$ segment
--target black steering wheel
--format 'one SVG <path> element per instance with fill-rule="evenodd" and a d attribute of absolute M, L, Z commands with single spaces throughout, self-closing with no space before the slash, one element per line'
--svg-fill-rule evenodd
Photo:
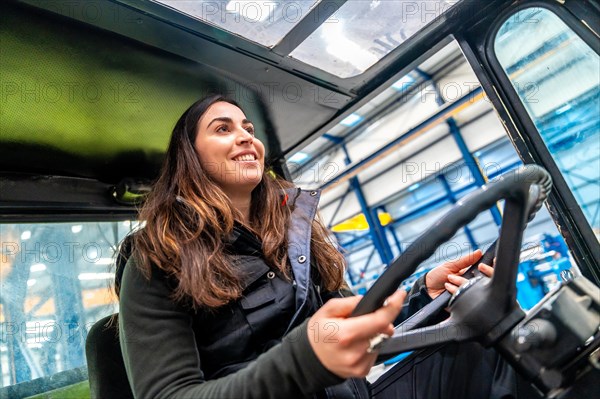
<path fill-rule="evenodd" d="M 422 262 L 431 256 L 440 245 L 452 238 L 459 229 L 475 219 L 477 215 L 493 206 L 500 200 L 505 200 L 502 224 L 499 239 L 486 253 L 482 260 L 490 265 L 495 253 L 496 261 L 494 275 L 491 279 L 483 278 L 474 273 L 475 265 L 467 272 L 472 278 L 451 297 L 449 293 L 445 292 L 398 327 L 393 337 L 382 344 L 379 350 L 380 357 L 388 357 L 398 353 L 453 341 L 477 340 L 487 346 L 496 342 L 526 316 L 516 302 L 516 282 L 523 232 L 528 222 L 540 208 L 551 190 L 552 184 L 549 173 L 537 165 L 526 165 L 503 175 L 460 200 L 449 213 L 428 229 L 404 252 L 393 262 L 368 291 L 354 310 L 352 316 L 367 314 L 381 307 L 387 297 L 397 290 L 401 282 L 410 276 Z M 433 314 L 448 305 L 450 316 L 442 322 L 433 326 L 421 327 Z"/>

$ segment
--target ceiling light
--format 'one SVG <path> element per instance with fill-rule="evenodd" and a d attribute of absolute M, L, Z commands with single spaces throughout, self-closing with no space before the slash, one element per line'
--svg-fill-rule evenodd
<path fill-rule="evenodd" d="M 351 114 L 340 122 L 342 125 L 350 127 L 355 125 L 364 118 L 361 117 L 361 116 L 354 113 L 352 114 Z"/>
<path fill-rule="evenodd" d="M 297 152 L 288 159 L 288 162 L 295 163 L 301 163 L 303 162 L 309 158 L 308 154 L 307 154 L 303 152 Z"/>
<path fill-rule="evenodd" d="M 231 0 L 226 4 L 226 12 L 234 12 L 243 17 L 248 22 L 262 22 L 268 19 L 272 11 L 274 10 L 278 3 L 273 1 L 260 1 L 256 2 L 240 1 Z"/>
<path fill-rule="evenodd" d="M 100 280 L 111 279 L 115 276 L 114 275 L 113 273 L 82 273 L 77 276 L 80 281 L 85 280 Z"/>
<path fill-rule="evenodd" d="M 328 20 L 322 26 L 322 36 L 327 44 L 326 51 L 333 56 L 343 61 L 351 64 L 357 69 L 363 72 L 379 60 L 377 56 L 365 50 L 361 46 L 346 38 L 342 30 L 342 23 Z"/>
<path fill-rule="evenodd" d="M 415 83 L 415 80 L 409 75 L 405 75 L 393 84 L 392 85 L 391 87 L 399 91 L 406 90 L 413 84 Z"/>
<path fill-rule="evenodd" d="M 561 114 L 571 109 L 572 108 L 570 104 L 567 104 L 563 106 L 555 111 L 556 114 Z"/>
<path fill-rule="evenodd" d="M 414 191 L 420 187 L 420 185 L 421 184 L 417 183 L 412 185 L 408 188 L 409 193 L 410 192 Z"/>
<path fill-rule="evenodd" d="M 46 265 L 42 263 L 35 263 L 37 264 L 33 264 L 30 268 L 30 272 L 38 272 L 46 270 Z"/>

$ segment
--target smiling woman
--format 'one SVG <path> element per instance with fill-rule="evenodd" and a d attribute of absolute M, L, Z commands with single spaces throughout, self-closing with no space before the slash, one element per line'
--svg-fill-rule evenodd
<path fill-rule="evenodd" d="M 223 98 L 211 98 L 212 104 L 198 122 L 198 130 L 194 145 L 199 156 L 202 167 L 227 195 L 236 209 L 242 212 L 242 220 L 249 220 L 249 195 L 262 178 L 264 169 L 265 148 L 261 141 L 255 138 L 253 124 L 247 118 L 237 103 Z"/>
<path fill-rule="evenodd" d="M 388 298 L 387 304 L 371 313 L 348 318 L 361 297 L 343 298 L 352 295 L 343 281 L 345 262 L 316 215 L 319 192 L 298 189 L 274 175 L 264 172 L 264 145 L 255 138 L 252 124 L 236 102 L 219 95 L 211 95 L 196 102 L 185 111 L 175 126 L 162 170 L 139 215 L 147 224 L 126 240 L 127 253 L 121 256 L 117 273 L 120 299 L 119 336 L 125 368 L 134 397 L 238 397 L 243 394 L 253 397 L 305 397 L 313 394 L 339 398 L 369 398 L 368 386 L 364 378 L 377 358 L 373 337 L 390 336 L 407 292 L 399 290 Z M 465 280 L 452 275 L 473 263 L 480 253 L 476 253 L 443 265 L 416 284 L 404 316 L 431 300 L 425 292 L 443 291 L 444 283 L 451 292 Z M 90 373 L 92 393 L 100 398 L 102 386 L 115 386 Z M 92 359 L 102 348 L 94 347 L 94 332 L 88 344 Z"/>
<path fill-rule="evenodd" d="M 295 190 L 290 183 L 265 173 L 264 162 L 265 150 L 263 144 L 254 136 L 252 124 L 235 101 L 218 95 L 211 95 L 191 105 L 175 124 L 162 171 L 140 213 L 141 220 L 146 220 L 146 227 L 134 236 L 135 247 L 141 269 L 149 274 L 151 263 L 170 273 L 180 273 L 175 297 L 180 299 L 187 295 L 192 298 L 195 307 L 219 306 L 239 297 L 241 292 L 241 278 L 223 252 L 227 247 L 227 239 L 235 228 L 243 228 L 249 234 L 263 238 L 261 250 L 268 263 L 284 276 L 289 276 L 286 254 L 286 227 L 291 217 L 291 209 L 280 205 L 285 190 Z M 339 289 L 343 282 L 343 256 L 329 244 L 327 230 L 315 220 L 312 229 L 315 241 L 328 244 L 314 248 L 313 255 L 318 263 L 323 285 L 329 290 Z"/>
<path fill-rule="evenodd" d="M 308 342 L 306 317 L 314 313 L 329 296 L 338 296 L 343 285 L 344 258 L 329 241 L 326 228 L 314 218 L 318 195 L 292 188 L 288 183 L 264 172 L 264 145 L 255 137 L 252 124 L 235 101 L 214 94 L 194 103 L 176 123 L 162 171 L 140 214 L 147 225 L 133 236 L 133 253 L 122 272 L 119 324 L 123 357 L 134 395 L 141 397 L 206 396 L 237 396 L 252 389 L 260 397 L 276 397 L 293 393 L 305 395 L 342 382 L 341 377 L 364 376 L 375 358 L 364 351 L 369 338 L 381 332 L 391 333 L 391 323 L 401 308 L 402 294 L 396 295 L 386 309 L 363 319 L 359 337 L 348 331 L 349 340 L 365 344 L 357 348 L 363 360 L 352 369 L 326 368 L 311 348 L 320 342 Z M 330 310 L 321 316 L 324 324 L 344 314 Z M 318 378 L 306 376 L 304 370 L 319 370 Z M 360 397 L 366 397 L 366 386 L 359 380 Z M 281 203 L 285 195 L 293 197 L 285 207 Z M 283 385 L 271 384 L 275 378 Z M 270 386 L 265 391 L 256 386 Z"/>

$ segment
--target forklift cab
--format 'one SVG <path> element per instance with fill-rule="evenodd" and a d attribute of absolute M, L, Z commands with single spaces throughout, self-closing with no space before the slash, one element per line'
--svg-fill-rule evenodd
<path fill-rule="evenodd" d="M 250 117 L 267 151 L 270 170 L 304 188 L 322 190 L 320 213 L 347 256 L 346 278 L 351 290 L 368 298 L 365 310 L 377 305 L 389 289 L 408 288 L 433 266 L 473 249 L 489 247 L 497 238 L 513 194 L 491 199 L 441 241 L 423 245 L 423 232 L 462 209 L 508 176 L 520 175 L 529 186 L 522 190 L 523 219 L 514 231 L 522 231 L 522 241 L 512 243 L 511 276 L 519 309 L 497 320 L 507 320 L 500 335 L 482 340 L 515 364 L 525 357 L 507 340 L 543 309 L 575 335 L 584 330 L 567 352 L 544 350 L 542 364 L 531 358 L 520 369 L 520 397 L 558 397 L 597 391 L 599 358 L 596 294 L 600 281 L 600 4 L 596 1 L 441 1 L 375 1 L 305 0 L 286 2 L 131 0 L 66 1 L 11 0 L 0 3 L 0 245 L 0 397 L 90 397 L 84 342 L 96 324 L 118 312 L 118 302 L 111 290 L 119 246 L 125 237 L 143 225 L 136 213 L 158 173 L 174 123 L 189 104 L 208 93 L 222 93 L 236 100 Z M 401 347 L 391 340 L 370 377 L 376 397 L 384 397 L 414 359 L 435 352 L 420 345 Z M 553 182 L 542 198 L 534 195 L 542 181 L 521 176 L 534 164 Z M 564 298 L 571 312 L 551 312 L 559 292 Z M 429 250 L 409 262 L 413 244 Z M 399 332 L 409 342 L 410 331 L 427 325 L 415 323 Z M 564 379 L 538 371 L 549 363 Z M 536 203 L 535 219 L 527 220 L 529 200 Z M 438 301 L 432 314 L 449 305 Z"/>

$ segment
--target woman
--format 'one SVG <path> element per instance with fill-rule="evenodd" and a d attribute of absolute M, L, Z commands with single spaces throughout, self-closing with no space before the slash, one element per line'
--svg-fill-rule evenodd
<path fill-rule="evenodd" d="M 320 193 L 295 189 L 288 183 L 265 173 L 263 144 L 255 137 L 252 123 L 234 101 L 218 96 L 210 96 L 195 103 L 184 113 L 175 126 L 160 176 L 139 215 L 147 224 L 133 238 L 134 251 L 125 268 L 120 286 L 120 337 L 127 374 L 135 396 L 140 398 L 269 397 L 368 397 L 368 388 L 364 379 L 377 355 L 368 350 L 373 336 L 393 333 L 392 323 L 400 312 L 405 295 L 401 290 L 392 295 L 381 309 L 362 317 L 348 318 L 360 297 L 343 297 L 351 294 L 343 283 L 344 259 L 329 240 L 325 227 L 314 218 Z M 458 273 L 481 254 L 476 252 L 455 262 L 436 268 L 417 284 L 408 308 L 417 308 L 428 301 L 427 290 L 433 296 L 446 288 L 452 291 L 464 281 Z"/>

